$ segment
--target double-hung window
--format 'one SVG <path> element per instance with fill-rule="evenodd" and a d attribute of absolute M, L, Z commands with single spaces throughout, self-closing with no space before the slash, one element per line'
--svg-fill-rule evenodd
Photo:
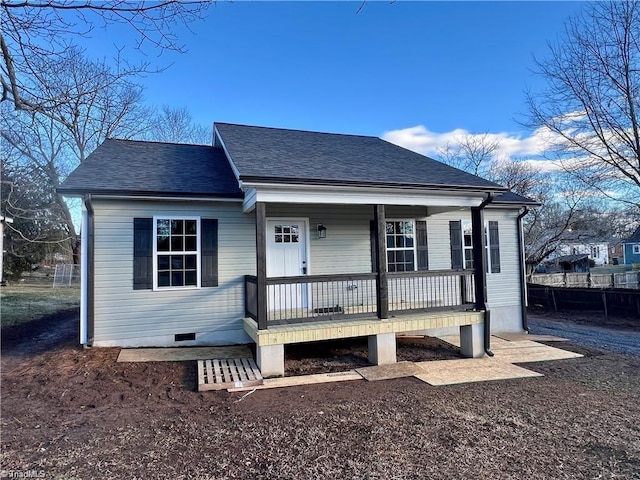
<path fill-rule="evenodd" d="M 472 225 L 470 220 L 462 220 L 460 221 L 450 221 L 450 228 L 451 254 L 451 261 L 452 269 L 456 270 L 461 269 L 473 269 L 473 246 Z M 484 230 L 486 251 L 484 252 L 487 266 L 487 273 L 500 273 L 500 261 L 499 234 L 498 221 L 489 221 L 485 226 Z"/>
<path fill-rule="evenodd" d="M 200 217 L 185 218 L 163 217 L 154 217 L 154 288 L 179 288 L 183 287 L 192 288 L 200 287 Z"/>
<path fill-rule="evenodd" d="M 415 222 L 412 220 L 394 220 L 386 222 L 387 266 L 389 272 L 397 272 L 412 271 L 416 270 L 416 260 Z"/>
<path fill-rule="evenodd" d="M 153 218 L 133 218 L 133 290 L 166 290 L 186 288 L 218 287 L 218 219 L 202 218 L 195 216 L 172 216 L 160 215 Z"/>
<path fill-rule="evenodd" d="M 636 244 L 634 245 L 633 246 L 633 254 L 640 254 L 640 244 Z"/>
<path fill-rule="evenodd" d="M 463 251 L 464 269 L 473 269 L 473 250 L 472 229 L 472 225 L 470 220 L 462 220 L 462 231 Z"/>

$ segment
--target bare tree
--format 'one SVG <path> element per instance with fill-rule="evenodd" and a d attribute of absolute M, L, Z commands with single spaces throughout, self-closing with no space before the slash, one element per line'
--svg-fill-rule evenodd
<path fill-rule="evenodd" d="M 104 0 L 100 2 L 71 0 L 12 1 L 0 0 L 0 13 L 2 24 L 0 35 L 2 102 L 11 101 L 17 110 L 29 110 L 44 113 L 56 108 L 67 100 L 56 96 L 41 88 L 44 83 L 43 73 L 56 68 L 60 61 L 69 57 L 69 51 L 74 45 L 73 40 L 88 35 L 95 27 L 116 24 L 126 24 L 137 36 L 137 48 L 143 49 L 148 46 L 155 49 L 181 51 L 182 47 L 175 33 L 175 27 L 179 24 L 188 28 L 191 23 L 203 17 L 205 10 L 211 2 L 200 1 L 162 0 L 158 1 Z M 130 66 L 120 63 L 121 73 L 132 73 L 148 70 L 149 64 Z"/>
<path fill-rule="evenodd" d="M 553 152 L 565 170 L 589 188 L 594 189 L 604 196 L 640 208 L 640 2 L 624 0 L 608 2 L 589 3 L 583 12 L 567 22 L 563 38 L 549 46 L 549 57 L 536 61 L 536 71 L 546 82 L 546 88 L 540 92 L 528 94 L 529 126 L 542 129 L 556 138 Z"/>
<path fill-rule="evenodd" d="M 487 170 L 487 178 L 499 184 L 520 195 L 535 198 L 539 198 L 542 194 L 541 190 L 544 189 L 546 175 L 537 169 L 530 163 L 523 161 L 518 161 L 505 158 L 501 158 L 493 161 Z"/>
<path fill-rule="evenodd" d="M 534 267 L 556 251 L 566 238 L 568 232 L 572 231 L 578 221 L 595 226 L 595 216 L 590 217 L 588 206 L 593 200 L 570 176 L 563 172 L 543 172 L 535 168 L 531 162 L 519 161 L 499 156 L 500 142 L 487 134 L 477 135 L 469 134 L 457 138 L 453 146 L 449 145 L 442 151 L 441 160 L 456 167 L 484 177 L 499 184 L 520 195 L 536 200 L 542 205 L 530 210 L 524 220 L 525 244 L 525 256 L 527 264 Z"/>
<path fill-rule="evenodd" d="M 498 152 L 500 144 L 498 140 L 492 138 L 487 132 L 483 134 L 466 134 L 459 137 L 452 142 L 448 142 L 443 148 L 439 149 L 439 158 L 445 163 L 478 176 L 487 177 L 491 169 L 491 166 Z"/>
<path fill-rule="evenodd" d="M 586 201 L 583 191 L 565 186 L 555 188 L 551 182 L 545 189 L 539 189 L 535 200 L 540 202 L 541 206 L 530 210 L 529 214 L 524 219 L 523 228 L 525 235 L 525 256 L 526 262 L 532 269 L 558 250 L 567 237 L 567 233 L 571 231 L 578 220 L 585 222 L 585 215 L 584 206 Z"/>
<path fill-rule="evenodd" d="M 6 160 L 15 171 L 21 171 L 39 183 L 39 188 L 50 197 L 50 211 L 56 217 L 70 244 L 76 262 L 78 255 L 77 233 L 72 212 L 68 204 L 56 190 L 65 177 L 96 148 L 106 138 L 113 136 L 128 138 L 144 133 L 148 126 L 149 110 L 141 105 L 142 89 L 130 81 L 127 76 L 113 70 L 103 63 L 86 60 L 75 49 L 70 49 L 56 70 L 42 73 L 43 89 L 67 100 L 44 113 L 37 111 L 12 111 L 3 103 L 3 126 L 0 135 L 6 144 L 13 148 L 13 153 Z"/>
<path fill-rule="evenodd" d="M 194 122 L 189 110 L 185 107 L 172 107 L 165 105 L 160 110 L 154 117 L 152 124 L 146 136 L 151 140 L 165 142 L 211 145 L 212 141 L 212 127 L 207 128 Z"/>
<path fill-rule="evenodd" d="M 43 188 L 43 183 L 38 171 L 5 160 L 20 154 L 7 142 L 0 142 L 1 154 L 4 160 L 0 164 L 0 214 L 10 218 L 14 221 L 5 224 L 4 237 L 5 260 L 3 263 L 4 277 L 11 281 L 18 279 L 23 271 L 30 270 L 51 251 L 59 252 L 69 245 L 68 238 L 59 222 L 59 217 L 56 213 L 51 191 Z"/>

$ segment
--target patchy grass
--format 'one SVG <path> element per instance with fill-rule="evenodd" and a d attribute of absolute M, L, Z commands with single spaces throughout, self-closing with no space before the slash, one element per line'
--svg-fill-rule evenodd
<path fill-rule="evenodd" d="M 58 288 L 35 286 L 6 286 L 0 288 L 0 323 L 2 327 L 15 325 L 39 319 L 66 310 L 77 308 L 80 302 L 80 288 Z"/>

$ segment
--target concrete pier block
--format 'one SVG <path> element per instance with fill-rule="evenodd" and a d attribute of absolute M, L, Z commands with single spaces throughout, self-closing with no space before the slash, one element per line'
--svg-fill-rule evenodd
<path fill-rule="evenodd" d="M 397 363 L 396 350 L 396 333 L 384 333 L 375 335 L 368 336 L 368 358 L 370 363 L 377 365 L 382 365 Z"/>
<path fill-rule="evenodd" d="M 473 325 L 468 325 L 460 326 L 460 345 L 461 353 L 464 357 L 471 358 L 480 358 L 485 355 L 484 348 L 484 324 L 475 324 Z"/>
<path fill-rule="evenodd" d="M 282 377 L 285 375 L 284 356 L 284 344 L 279 344 L 281 345 L 256 346 L 256 361 L 261 373 L 264 378 L 275 377 Z"/>

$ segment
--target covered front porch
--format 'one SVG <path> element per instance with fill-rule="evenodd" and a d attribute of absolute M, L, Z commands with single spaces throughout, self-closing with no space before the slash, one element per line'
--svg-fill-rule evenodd
<path fill-rule="evenodd" d="M 441 311 L 431 312 L 404 314 L 397 317 L 393 316 L 382 321 L 376 317 L 345 319 L 339 322 L 328 320 L 314 322 L 277 325 L 264 329 L 259 329 L 256 321 L 251 318 L 244 318 L 244 329 L 256 344 L 256 360 L 264 377 L 284 376 L 284 349 L 287 344 L 299 343 L 368 336 L 368 358 L 371 363 L 377 365 L 396 363 L 396 334 L 446 328 L 459 327 L 461 355 L 471 358 L 483 357 L 484 312 L 464 311 Z"/>
<path fill-rule="evenodd" d="M 284 375 L 284 345 L 288 344 L 365 336 L 369 337 L 369 361 L 377 365 L 396 362 L 395 334 L 430 330 L 459 328 L 463 343 L 462 354 L 471 357 L 483 356 L 485 351 L 486 293 L 484 270 L 484 234 L 481 201 L 475 199 L 462 205 L 429 207 L 404 205 L 328 205 L 325 209 L 316 205 L 276 205 L 259 202 L 253 203 L 256 225 L 256 275 L 245 275 L 245 309 L 244 330 L 257 344 L 257 361 L 264 376 Z M 432 222 L 431 243 L 432 251 L 428 251 L 427 216 L 453 211 L 452 218 L 467 217 L 474 228 L 473 247 L 464 252 L 464 239 L 459 235 L 454 240 L 462 255 L 468 252 L 470 261 L 453 264 L 448 216 Z M 334 237 L 321 237 L 320 223 L 315 219 L 322 219 Z M 345 262 L 344 248 L 350 248 L 355 261 Z M 280 263 L 293 263 L 294 268 L 282 274 Z M 312 275 L 310 265 L 323 273 Z M 351 216 L 347 222 L 342 218 L 347 210 Z M 394 213 L 387 218 L 387 207 Z"/>

